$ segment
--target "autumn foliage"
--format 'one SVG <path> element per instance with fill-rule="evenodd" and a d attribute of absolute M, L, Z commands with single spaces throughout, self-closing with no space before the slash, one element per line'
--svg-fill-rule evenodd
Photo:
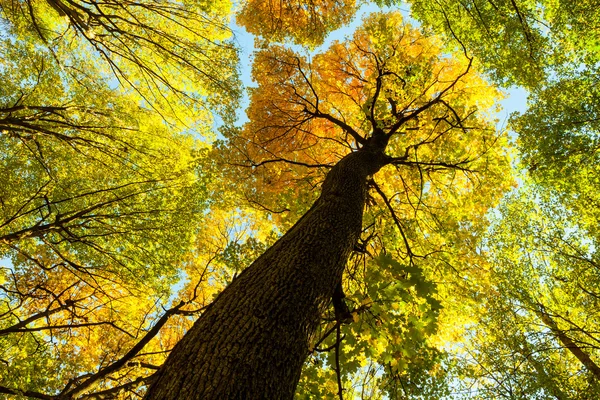
<path fill-rule="evenodd" d="M 319 196 L 325 176 L 343 159 L 382 140 L 383 167 L 369 178 L 361 235 L 348 259 L 340 285 L 308 340 L 304 368 L 296 389 L 297 398 L 395 399 L 476 398 L 533 398 L 590 399 L 600 396 L 600 377 L 598 221 L 598 74 L 600 18 L 593 2 L 503 0 L 493 1 L 410 1 L 410 10 L 421 26 L 411 26 L 397 1 L 373 2 L 389 11 L 369 14 L 344 40 L 327 42 L 327 34 L 350 23 L 364 2 L 247 0 L 234 7 L 227 1 L 0 1 L 0 305 L 0 393 L 10 398 L 67 399 L 143 398 L 170 352 L 219 294 L 305 214 Z M 247 107 L 239 110 L 238 45 L 227 25 L 237 11 L 236 22 L 256 37 Z M 499 120 L 504 87 L 517 84 L 528 90 L 528 110 Z M 248 120 L 236 125 L 235 118 L 245 111 Z"/>

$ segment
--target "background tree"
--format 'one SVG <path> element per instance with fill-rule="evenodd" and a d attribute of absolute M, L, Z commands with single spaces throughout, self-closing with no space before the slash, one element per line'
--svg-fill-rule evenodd
<path fill-rule="evenodd" d="M 24 0 L 0 2 L 6 33 L 12 38 L 45 48 L 60 65 L 65 76 L 77 81 L 81 75 L 93 71 L 90 80 L 103 80 L 110 87 L 136 95 L 139 101 L 160 114 L 169 123 L 184 127 L 204 130 L 211 125 L 211 110 L 220 112 L 222 117 L 232 118 L 235 111 L 231 98 L 238 96 L 237 69 L 237 49 L 227 40 L 231 34 L 227 26 L 231 5 L 229 1 L 194 2 L 168 2 L 161 4 L 151 1 L 104 1 L 100 2 L 52 0 L 36 2 Z M 97 68 L 88 69 L 90 65 Z"/>
<path fill-rule="evenodd" d="M 222 120 L 232 119 L 233 97 L 237 94 L 236 51 L 227 39 L 228 2 L 210 5 L 164 3 L 2 2 L 1 56 L 4 61 L 0 74 L 0 257 L 3 261 L 0 277 L 0 394 L 41 398 L 104 398 L 142 389 L 186 325 L 188 316 L 197 313 L 210 298 L 210 291 L 185 290 L 177 299 L 172 293 L 173 284 L 194 280 L 191 288 L 205 285 L 198 261 L 191 254 L 207 205 L 210 183 L 205 140 L 211 137 L 213 118 L 211 109 L 219 112 Z"/>
<path fill-rule="evenodd" d="M 285 2 L 272 0 L 250 0 L 241 3 L 240 8 L 236 15 L 236 23 L 244 27 L 247 31 L 255 36 L 257 47 L 265 46 L 271 43 L 283 43 L 287 41 L 304 47 L 313 48 L 323 44 L 328 34 L 349 24 L 355 17 L 358 10 L 364 5 L 374 4 L 381 7 L 402 3 L 394 0 L 359 1 L 355 0 L 322 0 L 312 1 L 298 0 Z"/>
<path fill-rule="evenodd" d="M 574 5 L 569 2 L 537 0 L 535 1 L 503 0 L 491 2 L 477 0 L 469 2 L 446 0 L 427 2 L 417 0 L 411 2 L 411 10 L 416 18 L 439 33 L 445 32 L 451 42 L 456 36 L 485 66 L 487 71 L 501 83 L 522 85 L 531 89 L 540 88 L 550 81 L 581 71 L 581 66 L 592 67 L 598 58 L 598 11 L 592 2 L 583 1 Z M 453 46 L 460 46 L 455 41 Z"/>
<path fill-rule="evenodd" d="M 258 40 L 281 42 L 289 38 L 298 44 L 313 46 L 321 44 L 328 33 L 351 21 L 357 9 L 356 0 L 321 0 L 308 4 L 303 0 L 284 2 L 271 0 L 265 1 L 256 1 L 252 0 L 243 3 L 241 8 L 236 18 L 236 22 L 245 27 L 251 33 L 257 36 Z"/>
<path fill-rule="evenodd" d="M 583 399 L 597 396 L 599 388 L 597 308 L 598 292 L 596 241 L 582 226 L 573 225 L 578 215 L 547 194 L 547 190 L 534 189 L 530 186 L 506 198 L 489 240 L 490 251 L 489 264 L 490 286 L 473 312 L 477 322 L 468 330 L 467 338 L 459 352 L 462 361 L 458 364 L 465 379 L 461 385 L 468 393 L 481 395 L 487 398 L 522 398 L 536 396 L 565 399 Z"/>
<path fill-rule="evenodd" d="M 597 239 L 597 150 L 597 103 L 598 20 L 597 9 L 589 2 L 577 3 L 536 1 L 462 2 L 444 1 L 429 3 L 416 1 L 411 9 L 417 17 L 438 32 L 445 31 L 455 47 L 464 45 L 481 59 L 492 77 L 504 84 L 519 84 L 529 89 L 529 110 L 512 118 L 511 125 L 518 135 L 521 163 L 527 176 L 520 194 L 506 199 L 503 214 L 489 240 L 491 249 L 489 298 L 474 313 L 480 316 L 470 337 L 477 343 L 469 356 L 477 384 L 491 397 L 500 398 L 539 395 L 558 398 L 591 398 L 597 396 L 597 354 L 595 348 L 595 316 L 593 312 L 598 278 L 595 263 L 595 243 Z M 497 337 L 491 333 L 502 327 L 506 330 L 507 336 Z"/>

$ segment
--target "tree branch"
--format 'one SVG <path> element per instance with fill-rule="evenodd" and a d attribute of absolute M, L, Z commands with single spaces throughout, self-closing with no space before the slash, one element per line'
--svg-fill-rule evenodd
<path fill-rule="evenodd" d="M 187 314 L 190 312 L 184 311 L 180 311 L 182 307 L 188 304 L 187 302 L 181 301 L 178 305 L 168 310 L 155 324 L 138 343 L 129 350 L 122 358 L 110 365 L 102 369 L 71 390 L 63 394 L 68 397 L 77 397 L 97 384 L 99 380 L 118 370 L 127 364 L 146 345 L 160 330 L 172 315 L 179 314 Z M 196 310 L 197 312 L 201 310 Z"/>
<path fill-rule="evenodd" d="M 399 219 L 396 214 L 388 198 L 375 181 L 372 181 L 372 185 L 383 200 L 391 214 L 396 226 L 397 226 L 403 239 L 407 254 L 412 263 L 412 258 L 416 256 L 412 251 L 406 235 L 405 234 Z"/>
<path fill-rule="evenodd" d="M 335 369 L 337 380 L 338 390 L 338 394 L 339 400 L 343 400 L 343 388 L 341 376 L 341 371 L 339 358 L 341 339 L 341 323 L 338 321 L 336 324 L 336 332 L 335 355 Z"/>
<path fill-rule="evenodd" d="M 0 393 L 17 396 L 24 396 L 37 399 L 48 400 L 55 400 L 57 396 L 52 396 L 37 392 L 28 390 L 22 391 L 22 390 L 7 388 L 9 387 L 0 386 Z"/>

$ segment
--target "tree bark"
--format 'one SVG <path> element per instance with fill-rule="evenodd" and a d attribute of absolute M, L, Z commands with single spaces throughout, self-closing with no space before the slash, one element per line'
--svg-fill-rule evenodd
<path fill-rule="evenodd" d="M 594 375 L 596 379 L 600 379 L 600 368 L 583 349 L 576 344 L 563 330 L 559 329 L 556 323 L 548 313 L 543 305 L 538 303 L 539 309 L 538 314 L 544 323 L 554 334 L 566 349 L 567 349 Z"/>
<path fill-rule="evenodd" d="M 222 292 L 179 343 L 174 348 L 145 397 L 150 400 L 187 399 L 223 400 L 228 399 L 292 399 L 308 352 L 310 339 L 319 323 L 321 314 L 330 302 L 336 286 L 340 284 L 345 264 L 361 232 L 363 211 L 367 189 L 367 177 L 375 173 L 387 162 L 380 142 L 347 155 L 330 170 L 323 185 L 321 195 L 306 214 L 282 237 L 251 265 Z"/>

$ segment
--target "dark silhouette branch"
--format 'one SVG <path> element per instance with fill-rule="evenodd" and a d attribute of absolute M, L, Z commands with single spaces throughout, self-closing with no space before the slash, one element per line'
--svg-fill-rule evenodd
<path fill-rule="evenodd" d="M 390 164 L 397 165 L 413 166 L 424 167 L 431 167 L 426 169 L 428 171 L 432 171 L 444 169 L 452 169 L 459 170 L 465 172 L 474 172 L 474 171 L 466 167 L 461 166 L 468 164 L 473 160 L 464 160 L 456 163 L 438 162 L 414 161 L 408 161 L 403 158 L 393 158 L 390 160 Z"/>
<path fill-rule="evenodd" d="M 45 400 L 55 400 L 56 396 L 47 395 L 45 394 L 29 390 L 22 390 L 7 388 L 9 387 L 0 386 L 0 393 L 15 396 L 25 396 L 31 398 Z"/>
<path fill-rule="evenodd" d="M 407 237 L 405 233 L 401 223 L 394 210 L 388 198 L 375 181 L 373 181 L 372 184 L 375 189 L 380 196 L 383 200 L 391 215 L 397 228 L 398 228 L 402 238 L 405 246 L 406 252 L 412 262 L 413 257 L 417 256 L 413 252 L 411 248 Z"/>
<path fill-rule="evenodd" d="M 178 314 L 183 315 L 193 315 L 201 311 L 204 307 L 199 310 L 189 311 L 181 309 L 190 302 L 182 301 L 178 305 L 166 311 L 163 315 L 137 344 L 130 349 L 122 358 L 108 366 L 103 368 L 95 374 L 89 377 L 83 382 L 72 389 L 67 391 L 63 390 L 62 396 L 67 396 L 71 398 L 79 396 L 96 385 L 102 379 L 122 368 L 141 351 L 148 342 L 155 337 L 171 316 Z"/>
<path fill-rule="evenodd" d="M 368 141 L 364 138 L 350 126 L 346 123 L 334 117 L 329 114 L 318 111 L 318 109 L 312 112 L 307 109 L 303 110 L 308 114 L 313 116 L 319 118 L 325 119 L 333 123 L 339 127 L 345 132 L 349 134 L 358 144 L 365 145 Z"/>
<path fill-rule="evenodd" d="M 263 210 L 273 214 L 279 214 L 287 212 L 291 211 L 287 208 L 284 208 L 280 210 L 274 210 L 269 208 L 257 201 L 250 198 L 248 195 L 244 194 L 245 199 L 251 204 Z"/>
<path fill-rule="evenodd" d="M 272 163 L 276 163 L 281 162 L 301 166 L 308 168 L 332 168 L 332 165 L 326 164 L 310 164 L 302 162 L 295 161 L 283 158 L 264 160 L 260 162 L 256 162 L 249 160 L 250 164 L 231 163 L 231 165 L 245 167 L 254 167 L 254 168 L 258 167 Z"/>
<path fill-rule="evenodd" d="M 335 367 L 334 367 L 336 374 L 338 389 L 338 396 L 339 400 L 343 400 L 343 388 L 341 375 L 340 360 L 339 361 L 340 345 L 342 340 L 340 332 L 341 330 L 341 323 L 338 321 L 336 325 L 336 331 L 335 354 Z"/>
<path fill-rule="evenodd" d="M 124 392 L 133 390 L 141 386 L 149 386 L 154 380 L 156 376 L 156 373 L 145 377 L 139 377 L 132 381 L 106 390 L 100 391 L 94 393 L 86 394 L 80 397 L 79 396 L 79 400 L 96 400 L 115 399 L 120 394 Z"/>
<path fill-rule="evenodd" d="M 300 64 L 300 60 L 296 58 L 297 63 L 296 67 L 316 99 L 314 104 L 310 102 L 296 92 L 296 95 L 304 101 L 312 106 L 315 110 L 311 111 L 305 106 L 303 110 L 305 113 L 314 117 L 325 119 L 339 127 L 345 132 L 349 134 L 358 143 L 364 146 L 368 141 L 363 137 L 350 126 L 343 121 L 338 119 L 327 113 L 324 113 L 319 110 L 319 97 L 310 80 L 304 72 Z"/>

